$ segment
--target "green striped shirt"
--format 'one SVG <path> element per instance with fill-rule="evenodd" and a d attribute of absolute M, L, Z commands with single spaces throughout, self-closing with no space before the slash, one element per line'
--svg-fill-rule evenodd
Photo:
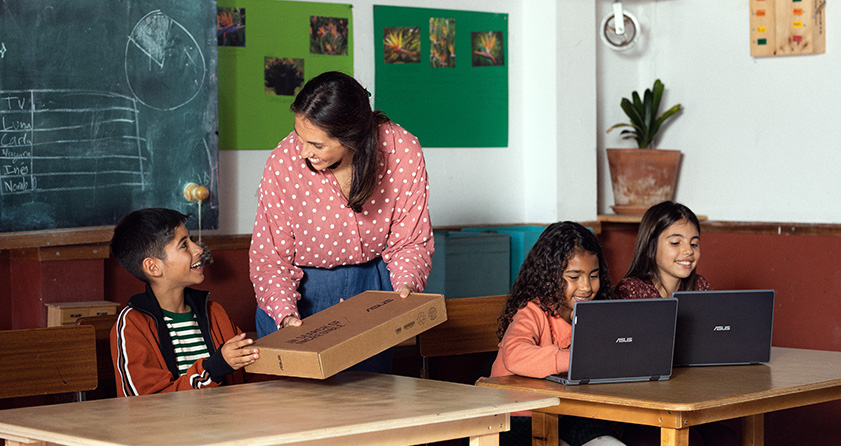
<path fill-rule="evenodd" d="M 172 313 L 163 309 L 164 320 L 169 330 L 172 341 L 175 351 L 180 374 L 184 375 L 191 365 L 200 359 L 210 357 L 197 322 L 195 313 L 191 311 L 184 313 Z"/>

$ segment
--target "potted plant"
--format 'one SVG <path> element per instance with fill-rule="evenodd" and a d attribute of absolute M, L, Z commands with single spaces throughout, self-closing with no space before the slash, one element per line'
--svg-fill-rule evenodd
<path fill-rule="evenodd" d="M 622 98 L 620 105 L 631 122 L 612 125 L 607 132 L 620 127 L 628 127 L 620 133 L 623 139 L 635 139 L 638 145 L 638 149 L 606 149 L 607 153 L 615 204 L 612 208 L 617 214 L 642 215 L 651 205 L 668 200 L 673 200 L 681 154 L 680 150 L 670 150 L 654 149 L 653 144 L 664 123 L 682 109 L 680 103 L 658 115 L 664 88 L 663 84 L 658 78 L 651 89 L 646 89 L 642 97 L 635 90 L 632 94 L 632 99 Z"/>

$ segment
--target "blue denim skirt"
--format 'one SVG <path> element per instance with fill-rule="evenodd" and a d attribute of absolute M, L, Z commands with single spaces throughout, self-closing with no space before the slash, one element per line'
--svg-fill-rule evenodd
<path fill-rule="evenodd" d="M 303 319 L 340 302 L 340 299 L 348 299 L 365 291 L 371 290 L 394 291 L 385 262 L 379 258 L 363 264 L 341 266 L 331 269 L 308 267 L 301 267 L 304 274 L 298 288 L 302 298 L 298 301 L 298 312 Z M 393 356 L 393 349 L 389 349 L 355 366 L 350 370 L 360 370 L 384 373 L 390 373 Z M 256 325 L 258 337 L 262 337 L 277 331 L 276 323 L 268 314 L 258 307 L 256 313 Z"/>

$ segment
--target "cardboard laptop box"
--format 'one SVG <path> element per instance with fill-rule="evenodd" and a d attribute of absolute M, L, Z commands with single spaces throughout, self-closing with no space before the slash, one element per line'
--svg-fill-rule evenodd
<path fill-rule="evenodd" d="M 246 372 L 310 378 L 325 379 L 381 352 L 444 322 L 447 318 L 444 296 L 440 294 L 413 293 L 403 300 L 397 292 L 379 291 L 367 291 L 304 319 L 300 327 L 289 326 L 255 341 L 254 346 L 260 349 L 260 358 L 246 368 Z"/>

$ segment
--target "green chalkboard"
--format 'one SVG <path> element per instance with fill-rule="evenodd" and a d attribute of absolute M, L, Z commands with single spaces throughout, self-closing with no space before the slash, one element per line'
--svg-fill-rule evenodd
<path fill-rule="evenodd" d="M 211 197 L 201 205 L 201 228 L 218 228 L 217 173 L 218 168 L 215 1 L 63 0 L 6 0 L 0 3 L 0 210 L 0 232 L 111 225 L 130 210 L 143 207 L 169 207 L 191 215 L 188 226 L 198 227 L 198 205 L 183 198 L 184 185 L 192 182 L 209 187 Z"/>

